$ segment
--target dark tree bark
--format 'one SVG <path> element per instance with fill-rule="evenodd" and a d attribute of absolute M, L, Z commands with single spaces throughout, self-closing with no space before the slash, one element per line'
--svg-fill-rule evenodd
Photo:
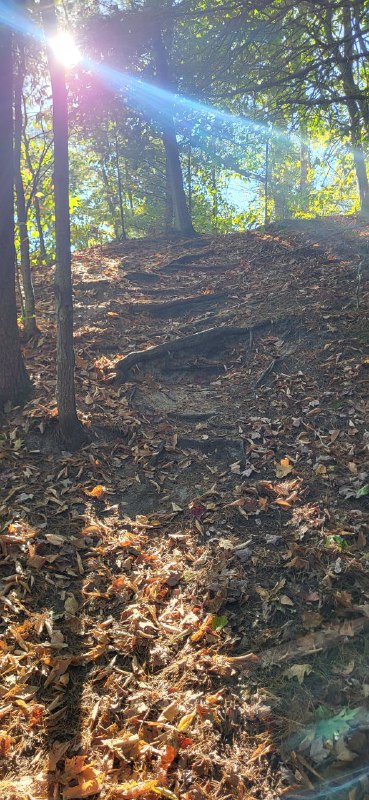
<path fill-rule="evenodd" d="M 344 37 L 344 50 L 342 54 L 338 43 L 333 36 L 332 25 L 332 11 L 330 7 L 325 22 L 325 30 L 328 42 L 334 55 L 341 78 L 346 98 L 346 102 L 350 123 L 350 134 L 356 175 L 359 192 L 361 211 L 365 214 L 369 214 L 369 184 L 363 148 L 362 118 L 367 125 L 369 121 L 368 105 L 355 82 L 353 67 L 353 22 L 349 5 L 344 5 L 342 18 Z"/>
<path fill-rule="evenodd" d="M 173 204 L 174 222 L 176 230 L 185 235 L 194 235 L 195 233 L 187 205 L 177 139 L 175 129 L 172 110 L 168 107 L 162 116 L 163 122 L 162 137 L 166 155 L 167 173 Z M 156 30 L 152 36 L 153 51 L 155 56 L 157 81 L 160 87 L 170 92 L 171 86 L 168 61 L 162 35 L 160 30 Z"/>
<path fill-rule="evenodd" d="M 212 198 L 212 228 L 215 233 L 219 232 L 218 231 L 218 194 L 216 176 L 216 171 L 214 163 L 211 169 L 211 176 Z"/>
<path fill-rule="evenodd" d="M 166 166 L 166 174 L 165 197 L 165 233 L 170 234 L 173 230 L 173 217 L 174 213 L 173 206 L 173 201 L 171 189 L 168 172 L 167 165 Z"/>
<path fill-rule="evenodd" d="M 13 68 L 12 55 L 12 35 L 10 29 L 0 25 L 0 189 L 0 359 L 0 406 L 9 401 L 17 403 L 27 398 L 30 393 L 31 385 L 23 363 L 18 330 L 15 285 L 14 209 L 13 190 Z"/>
<path fill-rule="evenodd" d="M 191 142 L 189 142 L 187 157 L 187 179 L 188 201 L 188 205 L 189 213 L 192 217 L 192 153 Z"/>
<path fill-rule="evenodd" d="M 265 148 L 265 169 L 264 192 L 264 224 L 268 225 L 270 220 L 269 217 L 269 182 L 270 178 L 269 171 L 269 161 L 270 143 L 269 138 L 267 138 Z"/>
<path fill-rule="evenodd" d="M 75 448 L 81 445 L 86 439 L 86 434 L 77 416 L 75 394 L 75 382 L 74 378 L 75 362 L 73 340 L 73 305 L 71 267 L 71 254 L 69 200 L 68 114 L 68 103 L 64 68 L 56 59 L 51 48 L 47 46 L 47 50 L 52 92 L 53 114 L 54 154 L 55 239 L 56 261 L 54 289 L 56 302 L 57 348 L 57 365 L 56 396 L 58 411 L 58 417 L 61 435 L 68 447 Z M 57 26 L 55 8 L 45 0 L 42 10 L 42 18 L 45 31 L 48 36 L 55 34 Z"/>
<path fill-rule="evenodd" d="M 18 68 L 14 83 L 14 167 L 17 219 L 20 243 L 20 268 L 24 297 L 24 312 L 23 321 L 25 334 L 28 340 L 38 333 L 35 309 L 35 300 L 31 269 L 26 204 L 21 169 L 22 121 L 22 93 L 24 78 L 24 43 L 22 35 L 18 35 Z"/>

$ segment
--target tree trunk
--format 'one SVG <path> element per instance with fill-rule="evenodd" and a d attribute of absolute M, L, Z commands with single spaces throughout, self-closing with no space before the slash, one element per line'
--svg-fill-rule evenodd
<path fill-rule="evenodd" d="M 47 264 L 47 255 L 44 237 L 41 219 L 41 211 L 40 206 L 39 199 L 36 195 L 33 200 L 34 205 L 36 225 L 38 233 L 39 238 L 40 256 L 40 260 L 41 264 Z"/>
<path fill-rule="evenodd" d="M 0 25 L 0 185 L 1 189 L 0 194 L 0 406 L 9 401 L 15 403 L 23 401 L 30 394 L 31 386 L 22 358 L 17 321 L 15 282 L 14 212 L 13 191 L 13 93 L 12 34 L 9 28 Z"/>
<path fill-rule="evenodd" d="M 216 172 L 215 167 L 216 166 L 212 165 L 211 172 L 212 210 L 212 228 L 215 233 L 219 232 L 218 231 L 218 197 L 216 177 Z"/>
<path fill-rule="evenodd" d="M 160 87 L 168 91 L 168 100 L 166 112 L 162 116 L 163 131 L 162 135 L 166 158 L 168 179 L 173 202 L 174 220 L 176 230 L 185 235 L 194 235 L 195 233 L 187 205 L 177 139 L 175 129 L 172 110 L 170 106 L 169 94 L 171 90 L 171 83 L 169 79 L 169 67 L 161 30 L 156 30 L 152 40 L 156 66 L 156 75 Z"/>
<path fill-rule="evenodd" d="M 115 154 L 117 177 L 118 194 L 119 202 L 119 207 L 121 227 L 121 239 L 126 240 L 126 235 L 124 215 L 123 200 L 123 190 L 121 176 L 119 157 L 119 150 L 117 132 L 115 129 Z"/>
<path fill-rule="evenodd" d="M 165 200 L 165 233 L 170 234 L 173 230 L 173 216 L 174 212 L 173 207 L 173 201 L 168 172 L 167 165 L 166 163 L 166 177 Z"/>
<path fill-rule="evenodd" d="M 54 288 L 56 303 L 57 354 L 56 396 L 58 411 L 58 417 L 61 435 L 68 447 L 77 448 L 87 439 L 85 433 L 78 419 L 76 409 L 74 373 L 75 363 L 73 341 L 73 312 L 69 202 L 68 114 L 68 103 L 64 68 L 56 59 L 51 48 L 47 46 L 47 52 L 51 83 L 53 108 L 54 161 L 55 235 L 56 263 Z M 55 34 L 57 26 L 55 9 L 53 5 L 44 0 L 42 11 L 43 24 L 47 35 Z"/>
<path fill-rule="evenodd" d="M 37 195 L 37 189 L 38 179 L 37 172 L 33 165 L 30 150 L 30 143 L 27 134 L 27 123 L 28 123 L 25 99 L 22 93 L 23 107 L 23 113 L 22 117 L 23 123 L 22 130 L 25 153 L 26 163 L 31 174 L 33 183 L 31 196 L 28 202 L 33 202 L 35 213 L 35 220 L 39 238 L 40 256 L 40 264 L 47 264 L 47 255 L 41 219 L 41 212 L 39 199 Z M 38 173 L 41 168 L 41 163 L 40 162 Z M 44 155 L 46 152 L 44 149 Z"/>
<path fill-rule="evenodd" d="M 104 186 L 106 193 L 106 198 L 110 214 L 112 218 L 112 221 L 115 239 L 118 239 L 119 235 L 118 225 L 116 218 L 116 208 L 115 203 L 113 199 L 112 194 L 109 183 L 109 179 L 106 170 L 103 156 L 101 156 L 100 161 L 101 175 Z"/>
<path fill-rule="evenodd" d="M 189 142 L 187 157 L 187 179 L 188 201 L 188 205 L 189 213 L 192 217 L 192 153 L 191 142 Z"/>
<path fill-rule="evenodd" d="M 265 148 L 265 169 L 264 192 L 264 224 L 268 226 L 269 220 L 269 159 L 269 155 L 270 145 L 269 138 L 267 138 Z"/>
<path fill-rule="evenodd" d="M 361 212 L 369 214 L 369 185 L 364 153 L 362 145 L 363 137 L 362 133 L 361 116 L 368 122 L 368 106 L 355 82 L 352 62 L 353 50 L 353 36 L 351 10 L 349 5 L 343 5 L 342 12 L 342 18 L 344 38 L 344 53 L 342 54 L 339 46 L 333 35 L 332 16 L 332 9 L 328 7 L 328 15 L 324 22 L 326 36 L 335 58 L 340 74 L 346 98 L 346 102 L 350 123 L 350 133 L 353 152 L 354 164 L 359 192 Z"/>
<path fill-rule="evenodd" d="M 355 137 L 352 136 L 354 162 L 356 175 L 359 191 L 361 212 L 366 215 L 369 214 L 369 185 L 364 153 L 361 145 L 355 143 Z"/>
<path fill-rule="evenodd" d="M 25 333 L 28 340 L 38 333 L 36 322 L 35 301 L 31 270 L 29 242 L 25 199 L 21 168 L 22 119 L 22 91 L 24 79 L 24 43 L 21 33 L 18 37 L 18 70 L 14 84 L 14 164 L 17 219 L 20 243 L 20 268 L 24 297 L 24 316 L 23 320 Z"/>
<path fill-rule="evenodd" d="M 131 186 L 131 182 L 129 174 L 128 163 L 126 159 L 125 161 L 125 172 L 126 188 L 128 196 L 130 208 L 132 215 L 134 215 L 134 211 L 133 196 Z"/>

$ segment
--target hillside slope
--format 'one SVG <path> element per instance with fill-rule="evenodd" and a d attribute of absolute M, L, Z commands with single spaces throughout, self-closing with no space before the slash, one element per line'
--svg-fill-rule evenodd
<path fill-rule="evenodd" d="M 54 404 L 54 332 L 51 271 L 36 275 L 41 339 L 26 346 L 25 355 L 36 385 L 35 396 L 25 409 L 9 409 L 1 434 L 1 619 L 3 685 L 0 709 L 1 797 L 6 798 L 155 798 L 238 800 L 314 793 L 315 783 L 334 781 L 334 797 L 369 798 L 366 764 L 369 738 L 368 603 L 369 434 L 368 415 L 369 343 L 369 227 L 357 220 L 331 219 L 288 224 L 262 232 L 181 240 L 134 241 L 78 253 L 74 257 L 77 390 L 81 418 L 91 433 L 91 442 L 77 454 L 63 451 L 57 439 Z"/>

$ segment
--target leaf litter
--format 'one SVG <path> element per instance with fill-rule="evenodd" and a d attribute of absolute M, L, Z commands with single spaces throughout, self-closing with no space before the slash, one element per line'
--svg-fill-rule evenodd
<path fill-rule="evenodd" d="M 55 346 L 50 275 L 42 276 L 40 307 L 41 340 L 24 348 L 37 385 L 34 397 L 25 409 L 8 409 L 0 440 L 2 483 L 0 506 L 1 695 L 0 730 L 1 795 L 5 800 L 170 798 L 180 800 L 270 798 L 312 788 L 316 782 L 365 763 L 369 739 L 367 640 L 368 610 L 367 546 L 368 500 L 367 362 L 369 342 L 364 320 L 369 298 L 367 282 L 362 283 L 359 310 L 355 301 L 356 264 L 340 260 L 328 249 L 323 220 L 314 232 L 324 243 L 299 255 L 304 228 L 202 239 L 193 264 L 184 244 L 165 241 L 116 244 L 75 254 L 77 391 L 82 420 L 91 433 L 91 442 L 78 453 L 64 452 L 58 440 L 55 419 L 53 362 Z M 132 371 L 124 385 L 115 379 L 115 364 L 126 354 L 223 324 L 246 328 L 271 318 L 275 322 L 266 329 L 222 344 L 217 350 L 164 358 Z M 164 302 L 169 288 L 174 301 L 205 293 L 227 298 L 221 303 L 173 303 L 173 318 L 130 309 L 130 303 Z M 361 772 L 360 783 L 350 787 L 350 800 L 366 796 Z M 153 293 L 151 280 L 139 282 L 141 273 L 160 277 L 160 290 Z M 337 221 L 344 242 L 345 223 Z"/>

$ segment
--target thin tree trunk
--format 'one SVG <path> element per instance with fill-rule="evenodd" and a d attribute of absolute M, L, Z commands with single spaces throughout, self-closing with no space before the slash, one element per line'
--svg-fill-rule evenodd
<path fill-rule="evenodd" d="M 56 59 L 51 48 L 47 46 L 47 52 L 51 83 L 53 107 L 54 158 L 55 235 L 56 263 L 54 284 L 56 305 L 57 347 L 57 362 L 56 395 L 61 436 L 68 446 L 75 448 L 81 445 L 87 437 L 78 419 L 76 409 L 74 372 L 75 364 L 73 341 L 73 312 L 69 202 L 68 114 L 68 103 L 64 68 Z M 47 35 L 55 33 L 57 26 L 55 7 L 45 0 L 42 9 L 43 24 Z"/>
<path fill-rule="evenodd" d="M 37 196 L 37 187 L 38 179 L 37 172 L 33 165 L 30 150 L 30 145 L 27 133 L 27 125 L 28 121 L 26 103 L 24 96 L 22 92 L 23 108 L 23 112 L 22 116 L 23 122 L 23 128 L 22 130 L 26 162 L 29 170 L 32 176 L 32 189 L 31 196 L 28 202 L 28 208 L 32 200 L 34 206 L 36 226 L 38 232 L 40 252 L 40 263 L 43 264 L 47 263 L 47 255 L 41 219 L 41 212 L 39 199 Z M 38 173 L 41 168 L 41 163 L 40 162 Z M 46 152 L 44 148 L 44 156 Z"/>
<path fill-rule="evenodd" d="M 134 210 L 133 197 L 132 193 L 130 175 L 129 177 L 128 163 L 126 159 L 125 160 L 125 171 L 126 189 L 129 201 L 130 209 L 133 216 L 134 214 Z"/>
<path fill-rule="evenodd" d="M 47 255 L 44 236 L 43 231 L 41 219 L 41 211 L 40 206 L 39 199 L 36 195 L 33 200 L 34 205 L 36 226 L 37 228 L 39 240 L 40 254 L 40 260 L 41 264 L 47 263 Z"/>
<path fill-rule="evenodd" d="M 119 150 L 117 132 L 115 129 L 115 154 L 117 177 L 118 193 L 119 203 L 119 207 L 121 226 L 121 239 L 126 240 L 125 222 L 124 218 L 123 197 L 123 191 L 119 159 Z"/>
<path fill-rule="evenodd" d="M 0 406 L 3 407 L 6 402 L 21 402 L 30 394 L 31 386 L 22 358 L 17 321 L 15 282 L 14 212 L 13 187 L 13 93 L 12 33 L 9 28 L 0 25 L 0 185 L 1 189 L 0 194 Z"/>
<path fill-rule="evenodd" d="M 24 315 L 23 320 L 26 337 L 29 339 L 36 335 L 38 331 L 36 323 L 35 300 L 31 269 L 26 207 L 21 168 L 22 119 L 22 93 L 24 78 L 24 42 L 21 33 L 18 37 L 18 71 L 14 83 L 14 164 L 17 219 L 20 243 L 20 268 L 24 297 Z"/>
<path fill-rule="evenodd" d="M 365 157 L 361 143 L 356 143 L 354 132 L 353 130 L 351 138 L 352 139 L 354 163 L 360 199 L 360 206 L 362 213 L 366 215 L 369 214 L 369 185 Z"/>
<path fill-rule="evenodd" d="M 183 177 L 172 111 L 169 98 L 166 111 L 162 116 L 163 122 L 162 138 L 165 150 L 167 166 L 167 172 L 173 203 L 175 228 L 184 235 L 194 235 L 195 233 L 187 205 L 183 182 Z M 156 64 L 156 74 L 159 85 L 170 93 L 169 67 L 165 48 L 160 30 L 156 30 L 153 36 L 153 48 Z"/>
<path fill-rule="evenodd" d="M 269 138 L 267 138 L 265 148 L 265 170 L 264 193 L 264 222 L 267 226 L 269 222 L 269 161 L 269 153 L 270 145 Z"/>
<path fill-rule="evenodd" d="M 114 235 L 117 240 L 119 233 L 116 217 L 116 209 L 111 190 L 109 184 L 109 179 L 105 167 L 104 159 L 101 155 L 100 163 L 102 180 L 105 188 L 108 207 L 112 218 L 113 223 Z"/>
<path fill-rule="evenodd" d="M 166 166 L 166 178 L 165 201 L 165 233 L 170 234 L 173 230 L 173 213 L 174 215 L 173 206 L 173 201 L 171 189 L 168 172 L 167 165 Z"/>
<path fill-rule="evenodd" d="M 215 167 L 216 166 L 212 165 L 211 174 L 212 198 L 212 228 L 215 233 L 218 231 L 218 196 L 217 191 L 216 174 Z"/>
<path fill-rule="evenodd" d="M 189 142 L 187 157 L 187 178 L 188 200 L 188 207 L 189 213 L 192 217 L 192 160 L 191 156 L 192 156 L 191 142 Z"/>

